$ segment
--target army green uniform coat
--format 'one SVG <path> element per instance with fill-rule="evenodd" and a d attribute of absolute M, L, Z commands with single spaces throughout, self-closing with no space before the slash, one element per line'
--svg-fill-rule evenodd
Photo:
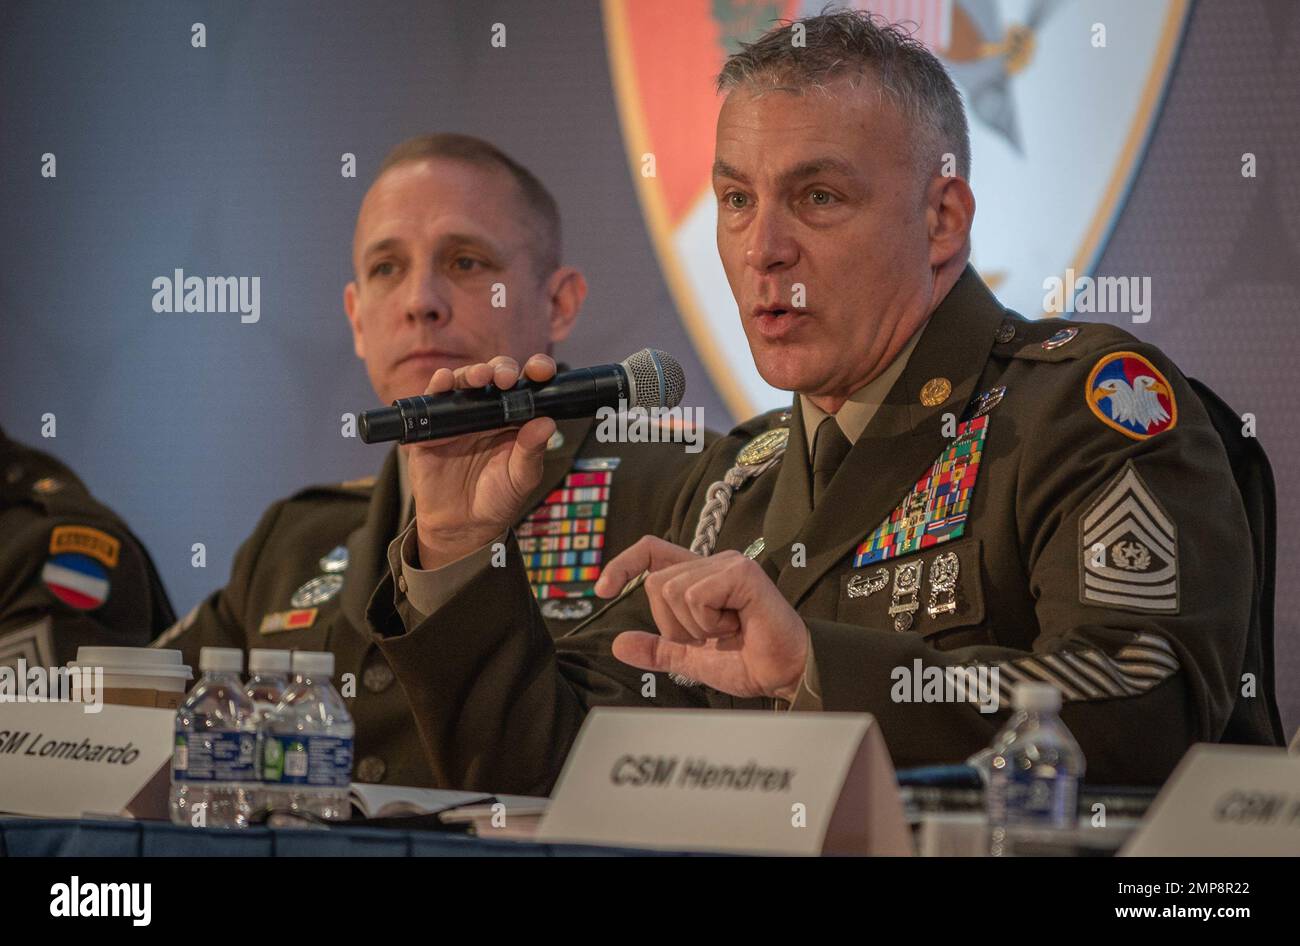
<path fill-rule="evenodd" d="M 148 553 L 119 516 L 94 498 L 73 472 L 53 457 L 8 439 L 0 430 L 0 663 L 12 665 L 22 658 L 30 666 L 60 666 L 75 658 L 78 646 L 143 646 L 175 619 L 167 595 Z"/>
<path fill-rule="evenodd" d="M 762 536 L 766 546 L 758 561 L 809 627 L 819 709 L 874 713 L 897 766 L 959 762 L 988 744 L 1007 717 L 1011 686 L 1018 681 L 1048 681 L 1063 691 L 1065 720 L 1086 753 L 1089 782 L 1157 783 L 1195 741 L 1271 742 L 1268 680 L 1250 697 L 1241 696 L 1244 673 L 1260 674 L 1259 647 L 1248 648 L 1254 578 L 1250 528 L 1219 437 L 1186 380 L 1161 352 L 1115 327 L 1050 320 L 1030 323 L 1004 309 L 969 268 L 932 316 L 898 381 L 812 509 L 808 443 L 799 408 L 764 415 L 736 428 L 704 454 L 675 504 L 669 538 L 689 548 L 711 485 L 723 479 L 745 445 L 772 427 L 790 428 L 784 456 L 735 490 L 715 548 L 744 550 Z M 372 633 L 410 696 L 438 784 L 500 792 L 545 792 L 551 787 L 588 709 L 604 705 L 775 708 L 772 700 L 740 699 L 658 675 L 654 698 L 643 697 L 643 673 L 612 658 L 611 641 L 621 630 L 655 628 L 643 589 L 624 596 L 554 645 L 527 591 L 519 555 L 512 553 L 507 568 L 480 570 L 433 615 L 420 615 L 386 577 L 368 609 Z M 964 514 L 936 524 L 938 542 L 856 565 L 860 545 L 880 527 L 910 516 L 936 518 L 916 484 L 944 456 L 966 476 L 982 419 L 982 454 Z M 1001 710 L 984 714 L 972 702 L 916 702 L 898 680 L 928 667 L 998 670 Z M 1137 368 L 1122 385 L 1113 376 Z"/>
<path fill-rule="evenodd" d="M 188 663 L 196 665 L 201 646 L 331 651 L 335 656 L 335 684 L 343 693 L 355 723 L 354 780 L 418 786 L 434 785 L 420 745 L 409 705 L 382 654 L 370 639 L 365 620 L 367 601 L 389 568 L 386 552 L 401 523 L 399 469 L 394 448 L 377 479 L 308 488 L 272 506 L 237 553 L 228 585 L 205 600 L 156 645 L 181 648 Z M 688 455 L 679 443 L 600 443 L 596 437 L 597 423 L 589 419 L 559 421 L 563 442 L 546 453 L 542 481 L 525 506 L 530 511 L 565 482 L 566 475 L 593 459 L 614 459 L 605 528 L 604 563 L 646 533 L 664 531 L 674 490 L 662 484 L 685 473 L 700 454 Z M 547 619 L 535 610 L 539 628 L 548 637 L 568 632 L 600 599 L 587 598 Z M 342 576 L 341 591 L 312 608 L 294 606 L 291 599 L 304 584 L 330 574 Z M 340 546 L 347 550 L 345 570 L 330 572 L 344 557 L 333 553 Z"/>

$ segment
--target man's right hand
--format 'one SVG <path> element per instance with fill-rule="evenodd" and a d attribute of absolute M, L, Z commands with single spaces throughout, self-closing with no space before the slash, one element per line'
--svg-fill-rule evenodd
<path fill-rule="evenodd" d="M 400 447 L 408 452 L 410 485 L 414 500 L 420 561 L 422 569 L 439 569 L 493 542 L 517 521 L 527 498 L 541 480 L 546 445 L 557 426 L 551 418 L 534 418 L 518 428 L 509 428 Z M 455 369 L 442 368 L 436 371 L 424 393 L 432 396 L 460 388 L 482 388 L 492 384 L 503 390 L 513 387 L 522 375 L 519 364 L 509 356 L 497 356 L 489 361 Z M 522 374 L 531 381 L 547 381 L 556 374 L 556 363 L 548 355 L 536 354 L 523 365 Z"/>

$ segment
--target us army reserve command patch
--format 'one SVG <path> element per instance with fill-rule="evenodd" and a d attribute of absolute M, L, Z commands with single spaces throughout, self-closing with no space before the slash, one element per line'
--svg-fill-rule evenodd
<path fill-rule="evenodd" d="M 989 423 L 989 415 L 982 415 L 959 424 L 954 439 L 925 475 L 921 477 L 900 504 L 856 549 L 853 562 L 854 568 L 908 554 L 958 537 L 963 534 Z"/>
<path fill-rule="evenodd" d="M 1130 460 L 1080 518 L 1080 598 L 1082 603 L 1132 610 L 1175 614 L 1179 610 L 1176 526 L 1152 495 Z"/>
<path fill-rule="evenodd" d="M 1158 369 L 1146 358 L 1136 353 L 1124 351 L 1103 356 L 1092 369 L 1086 385 L 1086 395 L 1088 406 L 1095 416 L 1108 426 L 1135 440 L 1144 440 L 1173 428 L 1177 422 L 1177 407 L 1172 387 Z"/>
<path fill-rule="evenodd" d="M 575 468 L 568 473 L 560 487 L 550 492 L 515 531 L 530 584 L 547 618 L 564 620 L 581 619 L 591 613 L 592 606 L 550 604 L 551 600 L 562 601 L 594 597 L 594 584 L 601 570 L 610 493 L 616 464 L 606 461 L 584 465 L 590 469 Z"/>

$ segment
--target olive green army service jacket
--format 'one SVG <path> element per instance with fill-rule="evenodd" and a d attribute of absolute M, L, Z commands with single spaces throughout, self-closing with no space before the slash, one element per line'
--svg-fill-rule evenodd
<path fill-rule="evenodd" d="M 1243 674 L 1260 674 L 1258 646 L 1248 650 L 1254 577 L 1250 529 L 1221 441 L 1183 375 L 1160 351 L 1115 327 L 1053 320 L 1030 322 L 1004 309 L 969 267 L 929 321 L 902 374 L 813 509 L 807 439 L 799 408 L 764 415 L 739 426 L 704 453 L 676 500 L 668 538 L 689 548 L 708 494 L 756 438 L 785 427 L 750 449 L 748 459 L 771 457 L 773 440 L 789 439 L 780 460 L 742 483 L 732 497 L 715 548 L 745 550 L 764 540 L 758 561 L 808 626 L 818 709 L 874 713 L 897 766 L 961 762 L 988 743 L 1007 718 L 1011 689 L 1019 681 L 1051 682 L 1064 696 L 1062 716 L 1086 753 L 1089 782 L 1142 784 L 1162 781 L 1193 742 L 1220 740 L 1230 728 L 1236 740 L 1269 743 L 1270 680 L 1243 697 Z M 386 575 L 368 606 L 370 631 L 408 693 L 436 781 L 445 787 L 531 793 L 549 791 L 589 708 L 607 705 L 784 709 L 770 700 L 741 699 L 659 675 L 650 697 L 641 671 L 614 660 L 610 642 L 621 630 L 655 628 L 643 589 L 624 595 L 554 644 L 529 592 L 521 556 L 512 548 L 506 568 L 479 569 L 433 615 L 420 614 Z M 1000 701 L 962 699 L 957 687 L 926 689 L 932 670 L 990 684 Z"/>
<path fill-rule="evenodd" d="M 228 585 L 205 600 L 154 645 L 181 648 L 188 663 L 196 665 L 203 646 L 331 651 L 335 656 L 335 680 L 354 720 L 354 777 L 357 781 L 419 786 L 434 784 L 419 742 L 409 704 L 381 652 L 370 639 L 365 620 L 366 603 L 388 569 L 387 548 L 404 523 L 396 448 L 392 449 L 378 477 L 305 489 L 271 506 L 236 555 Z M 599 567 L 576 574 L 557 574 L 558 554 L 540 547 L 549 538 L 562 540 L 589 526 L 600 539 L 581 546 L 589 552 L 598 548 L 604 563 L 646 533 L 664 530 L 675 492 L 664 484 L 687 471 L 700 454 L 687 454 L 680 443 L 601 443 L 594 419 L 558 421 L 559 437 L 545 455 L 542 481 L 524 507 L 529 511 L 515 527 L 538 546 L 525 586 L 546 597 L 534 613 L 548 638 L 570 630 L 600 602 L 589 593 Z M 595 476 L 605 493 L 580 493 Z M 473 614 L 457 619 L 473 622 Z"/>
<path fill-rule="evenodd" d="M 175 620 L 165 589 L 148 554 L 120 517 L 94 497 L 68 467 L 50 455 L 11 440 L 0 429 L 0 664 L 14 665 L 21 658 L 30 666 L 59 666 L 74 658 L 79 646 L 142 646 Z"/>

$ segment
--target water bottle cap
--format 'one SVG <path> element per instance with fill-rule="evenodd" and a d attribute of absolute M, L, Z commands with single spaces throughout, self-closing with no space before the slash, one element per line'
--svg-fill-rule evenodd
<path fill-rule="evenodd" d="M 288 650 L 265 649 L 250 649 L 248 662 L 249 672 L 255 674 L 260 672 L 279 673 L 288 673 L 291 667 L 291 654 Z"/>
<path fill-rule="evenodd" d="M 239 672 L 243 670 L 244 656 L 242 650 L 235 648 L 213 647 L 204 647 L 200 649 L 199 665 L 202 672 Z"/>
<path fill-rule="evenodd" d="M 334 653 L 328 652 L 294 651 L 292 657 L 292 668 L 295 673 L 315 676 L 332 677 L 334 669 Z"/>
<path fill-rule="evenodd" d="M 1014 689 L 1014 705 L 1017 710 L 1032 712 L 1054 712 L 1059 711 L 1061 704 L 1061 693 L 1057 688 L 1049 684 L 1037 683 L 1020 683 Z"/>

